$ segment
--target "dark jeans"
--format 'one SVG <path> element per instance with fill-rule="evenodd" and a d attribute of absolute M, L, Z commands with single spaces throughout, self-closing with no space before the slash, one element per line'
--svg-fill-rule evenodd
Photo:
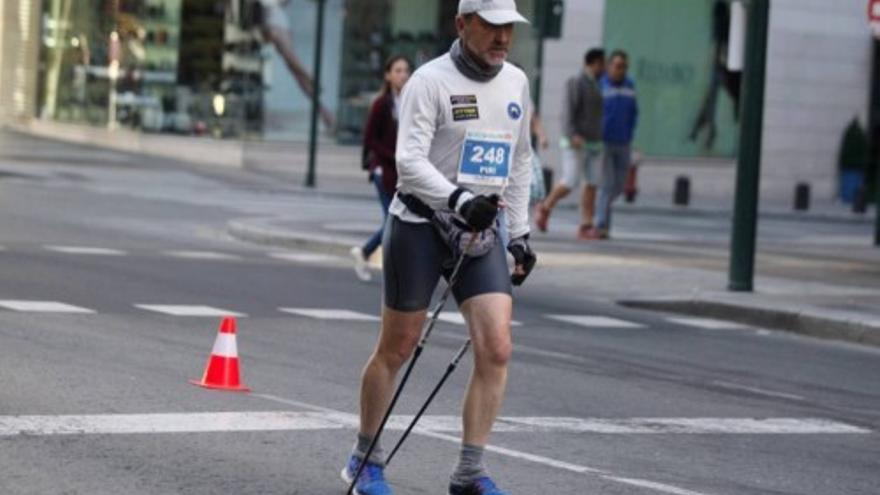
<path fill-rule="evenodd" d="M 372 181 L 375 185 L 382 208 L 383 214 L 383 221 L 378 230 L 362 247 L 362 251 L 365 258 L 370 257 L 382 243 L 385 221 L 387 220 L 388 212 L 393 195 L 385 191 L 383 184 L 381 175 L 372 174 Z"/>
<path fill-rule="evenodd" d="M 604 148 L 604 155 L 602 173 L 600 182 L 596 218 L 598 228 L 607 230 L 611 228 L 612 203 L 620 196 L 624 189 L 628 170 L 631 163 L 631 147 L 627 145 L 614 145 L 605 143 Z"/>

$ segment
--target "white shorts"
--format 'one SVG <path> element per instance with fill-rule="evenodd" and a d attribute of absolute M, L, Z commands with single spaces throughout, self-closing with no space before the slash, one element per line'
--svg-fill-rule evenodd
<path fill-rule="evenodd" d="M 599 149 L 584 145 L 579 149 L 575 149 L 565 145 L 561 149 L 561 156 L 562 174 L 559 182 L 564 185 L 569 189 L 576 189 L 580 184 L 582 180 L 588 185 L 594 185 L 598 184 L 597 166 L 601 153 Z"/>

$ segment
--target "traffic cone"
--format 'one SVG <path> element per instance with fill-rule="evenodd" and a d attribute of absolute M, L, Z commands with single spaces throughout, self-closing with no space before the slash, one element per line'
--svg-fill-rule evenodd
<path fill-rule="evenodd" d="M 211 354 L 201 381 L 189 380 L 192 384 L 207 388 L 229 391 L 247 392 L 251 390 L 241 384 L 240 379 L 239 363 L 236 339 L 236 321 L 234 317 L 225 317 L 222 322 Z"/>

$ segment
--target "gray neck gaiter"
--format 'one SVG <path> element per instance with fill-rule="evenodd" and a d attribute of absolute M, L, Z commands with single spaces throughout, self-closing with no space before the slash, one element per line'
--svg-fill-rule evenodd
<path fill-rule="evenodd" d="M 487 82 L 493 79 L 503 69 L 503 64 L 495 66 L 486 66 L 478 62 L 467 50 L 462 47 L 461 40 L 457 39 L 450 49 L 450 56 L 456 67 L 461 73 L 470 79 L 480 82 Z"/>

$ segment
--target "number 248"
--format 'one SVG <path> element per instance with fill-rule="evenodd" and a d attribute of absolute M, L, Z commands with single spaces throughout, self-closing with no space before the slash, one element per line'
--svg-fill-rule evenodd
<path fill-rule="evenodd" d="M 478 164 L 483 163 L 489 163 L 497 165 L 502 165 L 505 163 L 506 151 L 504 147 L 490 147 L 486 148 L 478 145 L 473 148 L 471 157 L 471 161 Z"/>

